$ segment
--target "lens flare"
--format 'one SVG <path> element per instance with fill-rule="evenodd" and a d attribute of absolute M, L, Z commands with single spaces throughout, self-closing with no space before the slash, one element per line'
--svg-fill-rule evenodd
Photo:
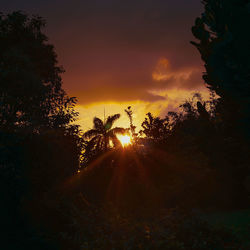
<path fill-rule="evenodd" d="M 131 138 L 129 135 L 117 135 L 118 140 L 120 141 L 123 147 L 130 145 L 132 143 Z"/>

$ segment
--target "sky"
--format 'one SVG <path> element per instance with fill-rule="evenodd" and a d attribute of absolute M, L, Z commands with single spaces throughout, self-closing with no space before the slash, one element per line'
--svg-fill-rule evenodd
<path fill-rule="evenodd" d="M 138 131 L 147 111 L 163 118 L 170 110 L 176 110 L 180 103 L 191 97 L 192 93 L 199 91 L 206 97 L 207 92 L 202 79 L 203 65 L 198 52 L 189 42 L 194 39 L 190 30 L 195 20 L 202 12 L 202 5 L 199 0 L 97 0 L 16 0 L 1 0 L 1 12 L 6 13 L 17 10 L 21 10 L 26 13 L 39 15 L 46 19 L 48 25 L 44 31 L 49 38 L 49 42 L 53 44 L 58 55 L 59 64 L 66 70 L 62 77 L 63 81 L 63 87 L 70 96 L 76 96 L 78 100 L 77 109 L 79 113 L 79 119 L 76 123 L 81 124 L 83 130 L 91 128 L 94 115 L 101 118 L 120 112 L 121 117 L 116 126 L 129 127 L 129 121 L 124 111 L 126 107 L 131 106 L 134 113 L 134 121 Z"/>

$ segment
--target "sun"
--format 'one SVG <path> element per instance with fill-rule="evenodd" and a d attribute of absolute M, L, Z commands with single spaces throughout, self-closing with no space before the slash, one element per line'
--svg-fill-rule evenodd
<path fill-rule="evenodd" d="M 131 138 L 129 135 L 117 135 L 118 140 L 120 141 L 123 147 L 130 145 L 132 143 Z"/>

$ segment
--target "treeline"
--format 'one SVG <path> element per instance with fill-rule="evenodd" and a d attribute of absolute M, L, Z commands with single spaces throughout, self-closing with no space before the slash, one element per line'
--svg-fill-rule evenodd
<path fill-rule="evenodd" d="M 179 112 L 169 112 L 165 118 L 154 117 L 150 112 L 142 123 L 142 130 L 132 135 L 131 128 L 124 129 L 120 128 L 112 128 L 113 122 L 107 126 L 107 121 L 119 118 L 118 114 L 107 119 L 106 125 L 98 118 L 94 118 L 94 128 L 84 133 L 84 139 L 92 136 L 90 140 L 86 142 L 86 149 L 84 153 L 85 163 L 81 166 L 85 168 L 79 178 L 80 189 L 89 200 L 102 203 L 107 202 L 115 203 L 119 208 L 120 204 L 123 209 L 136 209 L 137 205 L 141 208 L 150 206 L 171 207 L 181 206 L 187 208 L 197 207 L 222 209 L 247 208 L 249 204 L 249 192 L 247 183 L 249 174 L 249 143 L 242 135 L 242 131 L 238 131 L 225 121 L 217 111 L 220 101 L 212 91 L 210 100 L 204 102 L 198 93 L 191 99 L 182 104 Z M 133 142 L 123 150 L 119 142 L 109 143 L 112 139 L 110 135 L 114 136 L 116 131 L 120 133 L 130 133 Z M 124 193 L 111 194 L 109 198 L 104 194 L 110 191 L 110 185 L 112 178 L 121 180 L 113 183 L 112 190 L 123 189 Z M 132 129 L 135 129 L 132 120 L 132 110 L 129 106 Z M 102 141 L 107 141 L 107 145 L 103 146 Z"/>

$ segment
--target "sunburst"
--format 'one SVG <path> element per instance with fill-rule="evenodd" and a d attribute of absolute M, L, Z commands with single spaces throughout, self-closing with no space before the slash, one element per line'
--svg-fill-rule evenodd
<path fill-rule="evenodd" d="M 120 141 L 123 147 L 125 147 L 131 144 L 132 144 L 132 140 L 131 136 L 127 135 L 117 135 L 118 140 Z"/>

